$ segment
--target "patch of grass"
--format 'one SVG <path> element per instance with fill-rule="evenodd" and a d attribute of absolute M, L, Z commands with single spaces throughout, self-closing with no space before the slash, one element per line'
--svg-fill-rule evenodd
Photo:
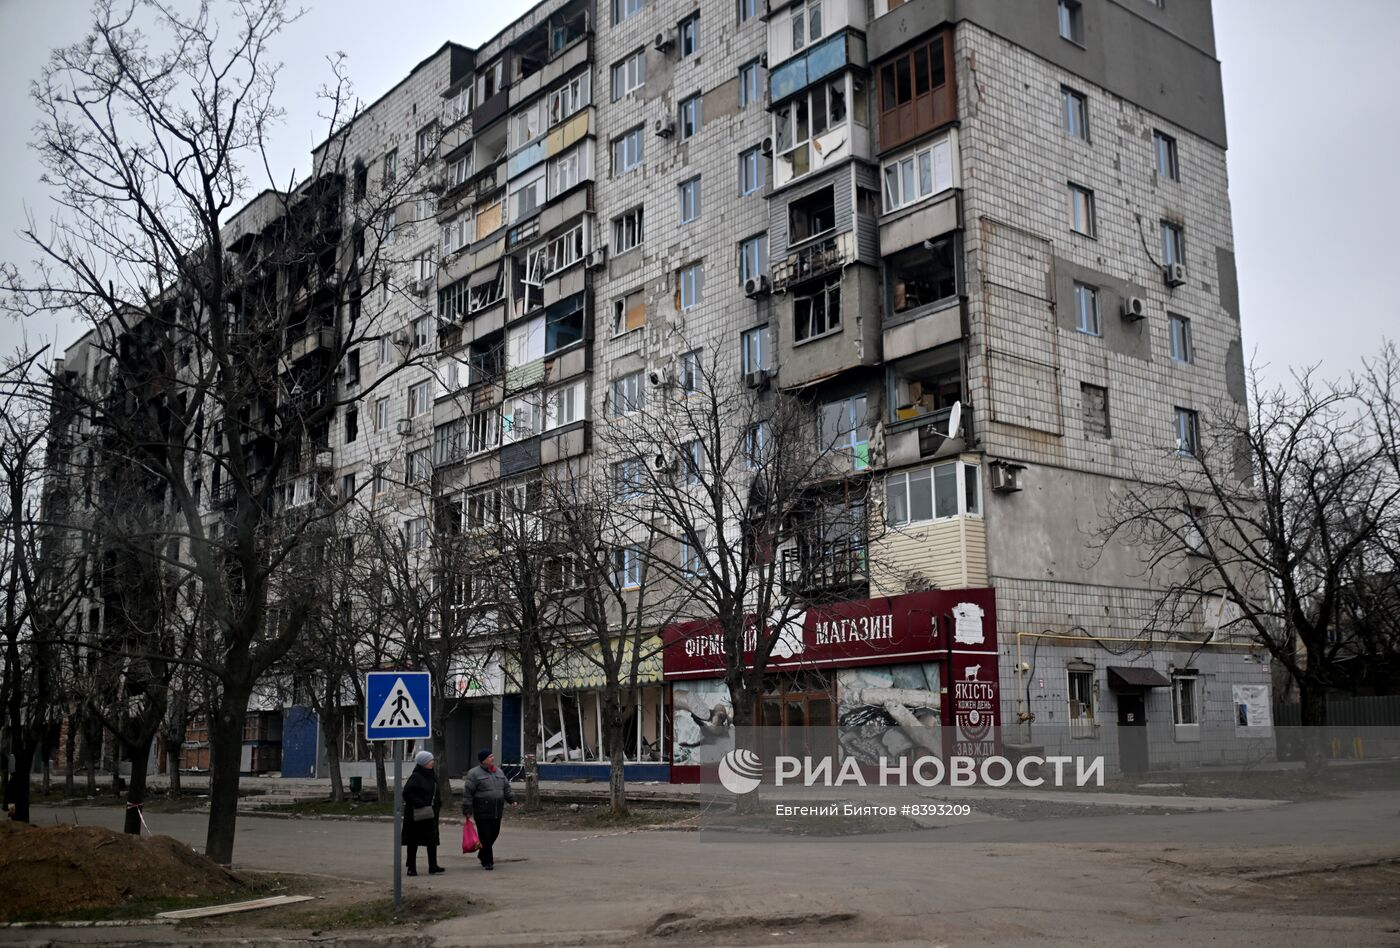
<path fill-rule="evenodd" d="M 280 875 L 243 872 L 239 874 L 248 881 L 249 887 L 242 892 L 183 897 L 166 897 L 133 899 L 111 906 L 85 908 L 55 915 L 36 914 L 17 917 L 13 921 L 104 921 L 150 919 L 162 912 L 173 911 L 239 902 L 286 893 L 288 889 L 288 878 Z"/>
<path fill-rule="evenodd" d="M 428 923 L 481 911 L 482 905 L 462 896 L 447 896 L 439 894 L 412 894 L 404 896 L 400 909 L 394 910 L 392 898 L 362 898 L 346 901 L 329 898 L 313 903 L 304 903 L 258 913 L 241 918 L 242 925 L 254 923 L 263 928 L 308 929 L 314 932 L 333 930 L 366 929 Z"/>
<path fill-rule="evenodd" d="M 288 804 L 273 805 L 262 808 L 265 812 L 325 816 L 390 816 L 394 813 L 392 800 L 382 802 L 374 801 L 366 801 L 358 802 L 350 800 L 335 802 L 328 799 L 320 800 L 302 800 Z"/>

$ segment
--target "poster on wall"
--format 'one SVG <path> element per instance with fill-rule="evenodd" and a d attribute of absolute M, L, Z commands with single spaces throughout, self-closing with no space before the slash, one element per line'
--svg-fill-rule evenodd
<path fill-rule="evenodd" d="M 849 669 L 837 671 L 839 742 L 843 757 L 853 757 L 863 763 L 875 764 L 883 758 L 940 751 L 940 701 L 939 664 L 925 663 Z"/>
<path fill-rule="evenodd" d="M 733 712 L 729 690 L 725 681 L 710 679 L 674 683 L 672 692 L 674 745 L 674 763 L 680 765 L 689 764 L 694 765 L 718 763 L 725 754 L 734 749 Z"/>
<path fill-rule="evenodd" d="M 1233 685 L 1233 704 L 1235 711 L 1235 728 L 1238 736 L 1261 736 L 1260 732 L 1272 728 L 1270 690 L 1267 684 L 1260 685 Z"/>

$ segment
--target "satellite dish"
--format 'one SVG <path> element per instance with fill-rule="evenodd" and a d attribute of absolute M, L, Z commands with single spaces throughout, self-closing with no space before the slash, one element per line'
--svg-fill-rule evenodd
<path fill-rule="evenodd" d="M 952 439 L 959 437 L 961 422 L 962 406 L 960 401 L 955 401 L 951 407 L 948 421 L 947 438 Z"/>

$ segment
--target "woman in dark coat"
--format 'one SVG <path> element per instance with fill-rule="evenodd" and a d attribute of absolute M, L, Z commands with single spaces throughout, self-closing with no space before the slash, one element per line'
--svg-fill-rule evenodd
<path fill-rule="evenodd" d="M 434 757 L 428 750 L 421 750 L 415 757 L 415 768 L 402 789 L 403 807 L 402 843 L 407 847 L 406 869 L 409 876 L 417 876 L 416 863 L 418 846 L 427 847 L 428 873 L 433 874 L 444 872 L 437 860 L 437 848 L 439 844 L 438 820 L 442 802 L 434 769 Z M 414 810 L 431 806 L 432 814 L 430 819 L 413 819 Z"/>

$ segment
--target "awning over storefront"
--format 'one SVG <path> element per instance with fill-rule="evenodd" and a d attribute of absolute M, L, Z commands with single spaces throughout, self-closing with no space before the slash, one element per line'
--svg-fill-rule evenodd
<path fill-rule="evenodd" d="M 1151 688 L 1169 686 L 1170 682 L 1157 670 L 1147 667 L 1111 666 L 1107 668 L 1109 689 L 1115 692 L 1135 692 Z"/>

